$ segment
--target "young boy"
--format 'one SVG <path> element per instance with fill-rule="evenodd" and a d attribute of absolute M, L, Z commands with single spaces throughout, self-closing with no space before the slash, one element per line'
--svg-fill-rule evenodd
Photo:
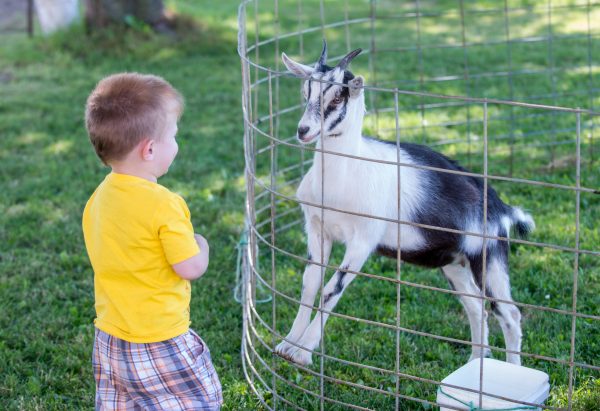
<path fill-rule="evenodd" d="M 183 109 L 182 96 L 161 77 L 124 72 L 101 80 L 88 98 L 85 117 L 89 137 L 99 158 L 112 169 L 87 202 L 82 221 L 86 248 L 94 271 L 96 326 L 93 359 L 96 387 L 96 410 L 218 410 L 222 403 L 221 385 L 205 343 L 189 326 L 190 281 L 203 276 L 209 261 L 209 246 L 202 236 L 194 233 L 187 205 L 181 197 L 156 183 L 159 177 L 166 174 L 178 151 L 176 139 L 177 123 Z"/>

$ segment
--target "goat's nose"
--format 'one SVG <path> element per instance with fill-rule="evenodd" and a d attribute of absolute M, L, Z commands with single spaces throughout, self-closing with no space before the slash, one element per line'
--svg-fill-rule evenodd
<path fill-rule="evenodd" d="M 301 126 L 297 128 L 298 137 L 301 139 L 303 139 L 305 135 L 306 135 L 309 130 L 309 127 L 305 126 Z"/>

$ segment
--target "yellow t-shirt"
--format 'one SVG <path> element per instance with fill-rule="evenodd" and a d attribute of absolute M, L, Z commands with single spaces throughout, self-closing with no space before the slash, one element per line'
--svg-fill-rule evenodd
<path fill-rule="evenodd" d="M 190 282 L 179 277 L 171 266 L 195 255 L 200 251 L 195 239 L 188 206 L 181 197 L 158 184 L 130 175 L 110 173 L 98 187 L 86 204 L 82 224 L 86 248 L 94 271 L 95 305 L 97 317 L 94 322 L 97 328 L 116 337 L 135 343 L 148 343 L 166 340 L 186 332 L 190 326 L 189 305 L 191 294 Z"/>

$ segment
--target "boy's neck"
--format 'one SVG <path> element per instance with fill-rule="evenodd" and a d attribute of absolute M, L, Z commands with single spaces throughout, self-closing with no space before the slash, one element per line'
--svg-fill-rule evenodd
<path fill-rule="evenodd" d="M 136 167 L 127 166 L 126 164 L 110 164 L 113 173 L 129 175 L 141 178 L 149 181 L 157 184 L 157 177 L 150 172 Z"/>

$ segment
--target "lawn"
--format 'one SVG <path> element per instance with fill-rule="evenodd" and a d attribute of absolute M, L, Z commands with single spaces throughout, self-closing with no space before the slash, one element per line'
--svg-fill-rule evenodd
<path fill-rule="evenodd" d="M 0 410 L 68 410 L 93 408 L 94 385 L 90 360 L 93 337 L 93 274 L 83 246 L 80 219 L 86 200 L 108 171 L 95 157 L 82 123 L 85 99 L 100 77 L 119 71 L 149 72 L 163 76 L 185 95 L 186 109 L 179 127 L 180 154 L 162 184 L 185 196 L 195 228 L 211 243 L 211 264 L 206 276 L 194 283 L 191 309 L 192 325 L 209 345 L 224 388 L 225 409 L 236 410 L 261 408 L 243 377 L 241 357 L 242 308 L 234 299 L 237 246 L 244 226 L 245 194 L 240 62 L 237 53 L 237 1 L 168 1 L 167 6 L 181 15 L 176 37 L 160 37 L 141 27 L 87 35 L 80 26 L 48 38 L 28 38 L 21 34 L 0 35 L 0 324 Z M 493 142 L 490 173 L 574 185 L 573 132 L 576 123 L 572 115 L 537 115 L 529 110 L 490 106 L 490 136 L 519 136 L 513 158 L 506 137 Z M 526 100 L 532 96 L 551 94 L 553 90 L 579 92 L 559 100 L 544 96 L 533 102 L 577 107 L 600 106 L 600 99 L 587 93 L 590 77 L 598 85 L 598 60 L 588 74 L 588 41 L 567 36 L 580 31 L 585 19 L 576 10 L 557 20 L 555 32 L 566 36 L 554 42 L 552 59 L 560 69 L 555 76 L 515 76 L 512 91 L 506 79 L 475 77 L 468 82 L 454 81 L 427 84 L 427 91 Z M 429 143 L 481 172 L 481 123 L 465 124 L 463 119 L 481 117 L 481 106 L 436 108 L 434 97 L 424 114 L 413 108 L 424 101 L 408 96 L 400 100 L 407 139 Z M 516 301 L 566 310 L 571 308 L 573 255 L 543 248 L 512 244 L 512 289 Z M 570 247 L 574 245 L 574 193 L 503 182 L 494 185 L 508 203 L 525 207 L 534 214 L 538 227 L 532 240 Z M 332 317 L 326 328 L 327 354 L 384 368 L 394 368 L 396 332 Z M 403 327 L 468 340 L 468 326 L 458 301 L 452 296 L 405 287 L 401 290 Z M 400 337 L 402 372 L 439 380 L 468 359 L 467 347 L 406 333 Z M 396 324 L 396 284 L 358 277 L 337 306 L 336 312 L 385 323 Z M 567 316 L 524 308 L 524 351 L 568 360 L 571 322 Z M 376 55 L 377 71 L 369 72 L 368 56 L 360 56 L 353 65 L 355 73 L 365 74 L 367 82 L 418 91 L 419 55 L 413 53 Z M 600 262 L 597 256 L 580 257 L 578 312 L 600 316 Z M 577 321 L 576 361 L 597 366 L 600 355 L 600 327 L 597 320 Z M 388 375 L 327 362 L 326 369 L 334 377 L 393 392 L 396 380 Z M 599 195 L 582 195 L 581 248 L 600 250 L 597 223 L 600 213 Z M 394 404 L 389 396 L 341 385 L 325 384 L 328 396 L 382 410 Z M 302 265 L 293 259 L 277 254 L 277 283 L 282 292 L 295 298 L 300 294 Z M 592 162 L 591 134 L 597 123 L 585 116 L 582 173 L 582 186 L 599 188 L 598 161 Z M 425 53 L 426 78 L 454 74 L 463 57 L 435 49 Z M 515 67 L 539 68 L 549 62 L 547 43 L 517 46 L 512 56 Z M 290 381 L 313 391 L 319 379 L 295 368 L 259 347 L 260 353 Z M 468 66 L 475 73 L 506 62 L 506 47 L 473 49 Z M 450 21 L 423 20 L 423 39 L 437 44 L 460 36 Z M 523 364 L 548 371 L 556 393 L 563 393 L 568 383 L 568 367 L 541 360 L 525 359 Z M 368 116 L 367 133 L 394 139 L 394 113 L 384 111 Z M 406 267 L 402 272 L 403 279 L 426 285 L 447 287 L 439 272 Z M 277 236 L 277 242 L 291 252 L 304 256 L 304 239 L 298 223 Z M 515 15 L 524 31 L 514 36 L 543 35 L 547 16 L 541 13 Z M 393 32 L 382 23 L 376 30 L 381 48 L 396 38 L 408 45 L 414 41 L 412 25 Z M 276 298 L 277 331 L 285 335 L 297 308 L 286 299 Z M 299 103 L 298 79 L 280 79 L 281 107 Z M 401 394 L 433 400 L 435 386 L 401 380 Z M 362 271 L 395 278 L 394 261 L 373 257 Z M 279 381 L 279 393 L 311 410 L 319 402 Z M 295 29 L 297 2 L 280 1 L 280 27 Z M 575 386 L 593 392 L 599 372 L 577 367 Z M 261 3 L 261 39 L 268 39 L 275 31 L 272 7 Z M 298 149 L 279 147 L 279 169 L 300 163 Z M 343 28 L 328 32 L 332 56 L 346 51 Z M 290 137 L 301 112 L 295 109 L 280 120 L 280 136 Z M 320 52 L 320 33 L 305 36 L 304 53 L 311 62 Z M 293 202 L 281 201 L 276 214 L 292 210 L 276 224 L 296 223 L 300 215 Z M 352 33 L 352 46 L 368 48 L 371 27 L 359 26 Z M 305 1 L 304 25 L 319 22 L 318 1 Z M 490 16 L 473 20 L 473 39 L 486 27 L 503 26 Z M 268 116 L 267 83 L 261 83 L 256 116 Z M 258 174 L 269 182 L 270 156 L 268 150 L 258 157 Z M 371 107 L 390 107 L 390 95 L 367 95 Z M 300 167 L 277 174 L 282 185 L 301 176 Z M 499 326 L 491 319 L 490 343 L 503 348 Z M 350 2 L 350 18 L 368 11 L 368 2 Z M 274 65 L 273 50 L 269 44 L 261 50 L 261 63 Z M 299 58 L 298 41 L 290 39 L 279 46 Z M 271 325 L 272 304 L 261 304 L 257 312 Z M 570 143 L 558 146 L 530 147 L 533 138 L 545 144 L 563 138 Z M 261 267 L 271 267 L 271 251 L 261 245 Z M 326 10 L 332 21 L 345 2 L 330 2 Z M 272 335 L 260 326 L 256 331 L 270 345 Z M 469 133 L 474 141 L 442 144 L 447 139 L 462 139 Z M 554 405 L 564 404 L 564 394 L 553 396 Z M 423 409 L 419 403 L 407 402 L 404 409 Z M 339 262 L 341 250 L 336 250 L 330 263 Z M 394 4 L 381 1 L 381 14 Z M 597 51 L 600 42 L 595 36 L 591 47 Z M 444 0 L 439 7 L 451 7 L 454 3 Z M 517 116 L 512 128 L 505 119 Z M 266 148 L 268 141 L 259 139 L 256 144 Z M 293 194 L 294 184 L 281 188 Z M 535 135 L 537 130 L 558 130 Z M 423 114 L 431 126 L 423 127 Z M 269 204 L 263 197 L 256 206 Z M 259 126 L 268 131 L 268 120 Z"/>
<path fill-rule="evenodd" d="M 0 159 L 0 245 L 0 409 L 21 409 L 68 410 L 93 408 L 94 385 L 90 360 L 93 337 L 93 275 L 84 247 L 79 219 L 87 198 L 108 171 L 96 158 L 87 138 L 83 122 L 84 102 L 97 81 L 110 73 L 128 71 L 153 73 L 166 77 L 186 98 L 186 110 L 179 127 L 180 154 L 162 184 L 182 194 L 189 204 L 195 228 L 210 241 L 212 253 L 209 273 L 194 284 L 191 309 L 193 326 L 209 344 L 225 390 L 226 409 L 253 409 L 256 401 L 250 396 L 240 368 L 241 306 L 233 300 L 236 247 L 243 224 L 243 205 L 244 199 L 239 57 L 236 52 L 236 1 L 221 2 L 208 8 L 193 1 L 177 3 L 186 17 L 179 29 L 179 39 L 163 38 L 141 30 L 114 31 L 87 36 L 81 27 L 46 39 L 39 37 L 29 40 L 23 35 L 3 35 L 0 41 Z"/>

